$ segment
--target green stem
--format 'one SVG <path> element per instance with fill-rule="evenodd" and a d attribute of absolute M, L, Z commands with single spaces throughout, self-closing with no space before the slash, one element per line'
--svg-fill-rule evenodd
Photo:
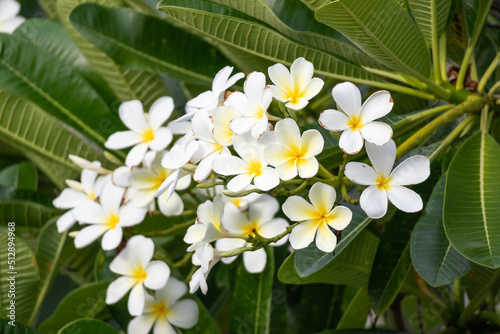
<path fill-rule="evenodd" d="M 319 167 L 318 174 L 325 178 L 330 179 L 335 178 L 335 176 L 328 171 L 322 164 L 318 162 Z"/>
<path fill-rule="evenodd" d="M 432 135 L 435 131 L 466 113 L 471 113 L 479 111 L 484 105 L 486 101 L 484 99 L 474 95 L 470 95 L 467 100 L 444 113 L 426 125 L 411 136 L 397 148 L 397 158 L 399 158 Z"/>
<path fill-rule="evenodd" d="M 466 49 L 465 53 L 459 72 L 456 83 L 456 89 L 459 90 L 464 89 L 464 84 L 465 78 L 467 71 L 470 58 L 473 52 L 474 46 L 470 47 L 470 46 Z"/>
<path fill-rule="evenodd" d="M 224 190 L 223 193 L 225 195 L 229 197 L 241 197 L 246 196 L 253 193 L 262 193 L 264 192 L 258 189 L 251 189 L 249 190 L 245 190 L 238 192 L 232 192 L 228 190 Z"/>
<path fill-rule="evenodd" d="M 367 66 L 362 66 L 364 69 L 374 74 L 388 78 L 398 81 L 404 84 L 406 84 L 408 83 L 403 76 L 399 74 L 386 71 L 374 68 L 366 67 Z"/>
<path fill-rule="evenodd" d="M 491 88 L 488 93 L 488 97 L 492 100 L 493 99 L 493 95 L 495 91 L 499 88 L 500 88 L 500 81 L 499 81 L 495 83 Z"/>
<path fill-rule="evenodd" d="M 160 236 L 164 236 L 189 227 L 194 224 L 194 219 L 193 221 L 192 219 L 182 223 L 176 224 L 169 228 L 164 230 L 153 231 L 147 232 L 143 232 L 141 231 L 140 233 L 147 237 Z M 184 215 L 190 215 L 194 213 L 194 210 L 189 210 L 182 214 Z"/>
<path fill-rule="evenodd" d="M 454 142 L 454 140 L 460 136 L 464 128 L 465 128 L 470 124 L 477 119 L 477 115 L 472 115 L 468 117 L 457 126 L 440 144 L 437 149 L 433 152 L 429 158 L 431 162 L 434 160 L 446 149 Z"/>
<path fill-rule="evenodd" d="M 487 83 L 491 76 L 497 68 L 498 67 L 498 63 L 500 60 L 500 47 L 494 59 L 485 72 L 478 85 L 477 92 L 480 94 L 482 94 Z"/>
<path fill-rule="evenodd" d="M 205 183 L 200 183 L 195 186 L 198 188 L 211 188 L 220 185 L 222 185 L 227 184 L 223 181 L 219 181 L 215 182 Z"/>
<path fill-rule="evenodd" d="M 291 191 L 289 193 L 290 196 L 295 195 L 307 187 L 309 181 L 305 180 L 298 187 Z"/>
<path fill-rule="evenodd" d="M 454 106 L 451 104 L 444 105 L 433 108 L 416 113 L 412 115 L 407 116 L 401 121 L 397 122 L 392 125 L 393 131 L 393 137 L 397 138 L 401 135 L 407 133 L 412 130 L 418 127 L 422 123 L 431 117 L 444 111 L 451 109 Z"/>
<path fill-rule="evenodd" d="M 388 83 L 384 82 L 384 83 L 377 84 L 379 83 L 372 83 L 372 85 L 390 91 L 395 91 L 421 98 L 431 100 L 435 100 L 436 96 L 435 95 L 424 92 L 407 87 L 398 85 L 396 84 Z M 444 90 L 446 96 L 448 96 L 448 92 L 439 86 L 436 86 L 441 88 L 441 90 Z"/>
<path fill-rule="evenodd" d="M 431 37 L 432 43 L 432 57 L 434 73 L 435 80 L 438 85 L 443 84 L 443 79 L 441 76 L 439 56 L 439 40 L 437 22 L 436 14 L 437 10 L 435 1 L 430 1 L 433 7 L 431 11 L 431 23 L 432 39 Z"/>
<path fill-rule="evenodd" d="M 440 49 L 439 58 L 441 74 L 440 75 L 444 82 L 448 82 L 447 75 L 446 61 L 447 59 L 447 51 L 446 44 L 447 38 L 446 33 L 443 33 L 440 39 L 439 44 L 439 51 Z"/>
<path fill-rule="evenodd" d="M 186 253 L 186 254 L 182 259 L 175 263 L 171 265 L 171 268 L 176 268 L 183 267 L 187 265 L 191 259 L 194 252 L 188 252 L 190 253 Z"/>

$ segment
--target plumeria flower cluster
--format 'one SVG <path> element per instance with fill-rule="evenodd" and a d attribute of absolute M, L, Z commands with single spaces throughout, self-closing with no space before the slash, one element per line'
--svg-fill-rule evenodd
<path fill-rule="evenodd" d="M 313 245 L 323 252 L 334 252 L 340 232 L 350 225 L 353 215 L 348 206 L 338 205 L 339 199 L 358 202 L 347 194 L 347 188 L 355 183 L 362 186 L 359 204 L 369 218 L 378 219 L 386 214 L 389 201 L 404 212 L 414 212 L 422 209 L 422 200 L 418 194 L 406 187 L 423 181 L 430 175 L 429 159 L 423 156 L 413 156 L 394 167 L 396 151 L 390 126 L 377 120 L 391 112 L 393 101 L 388 91 L 375 92 L 362 104 L 360 89 L 348 82 L 336 85 L 331 92 L 338 109 L 328 109 L 321 113 L 317 126 L 341 133 L 338 147 L 345 153 L 344 164 L 338 167 L 338 175 L 321 164 L 325 143 L 324 134 L 311 127 L 303 128 L 306 119 L 304 110 L 312 98 L 323 90 L 324 80 L 314 76 L 313 63 L 298 57 L 288 70 L 282 63 L 271 66 L 267 73 L 272 84 L 268 84 L 265 73 L 255 72 L 249 73 L 243 84 L 243 91 L 228 91 L 244 77 L 243 73 L 233 74 L 233 67 L 225 67 L 215 76 L 211 89 L 187 102 L 185 115 L 169 121 L 174 110 L 173 99 L 164 96 L 152 104 L 147 114 L 139 101 L 124 102 L 119 109 L 120 118 L 128 130 L 115 133 L 105 143 L 106 148 L 116 150 L 129 148 L 124 165 L 110 171 L 98 163 L 72 156 L 73 161 L 83 169 L 80 182 L 67 180 L 68 186 L 54 202 L 54 206 L 69 210 L 57 221 L 60 232 L 73 230 L 76 247 L 85 247 L 102 236 L 101 244 L 104 250 L 122 249 L 111 263 L 110 270 L 121 276 L 109 286 L 107 300 L 111 305 L 129 293 L 128 306 L 130 314 L 137 317 L 129 323 L 129 333 L 147 333 L 153 328 L 155 333 L 171 333 L 172 327 L 189 328 L 196 323 L 198 309 L 194 301 L 181 299 L 188 287 L 170 275 L 169 265 L 160 261 L 152 261 L 154 250 L 153 241 L 135 232 L 132 227 L 144 221 L 148 215 L 162 214 L 166 217 L 195 214 L 196 218 L 174 227 L 185 229 L 184 241 L 189 255 L 181 260 L 183 265 L 191 261 L 194 268 L 189 278 L 189 291 L 208 293 L 207 277 L 217 263 L 229 264 L 241 257 L 245 269 L 252 274 L 265 271 L 269 249 L 289 243 L 294 251 Z M 363 162 L 350 161 L 352 155 L 362 152 L 363 146 L 373 167 Z M 125 240 L 123 230 L 136 234 Z M 77 229 L 75 222 L 86 226 Z"/>

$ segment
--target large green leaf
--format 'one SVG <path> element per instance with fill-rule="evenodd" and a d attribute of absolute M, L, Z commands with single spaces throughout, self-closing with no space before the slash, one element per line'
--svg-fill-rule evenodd
<path fill-rule="evenodd" d="M 409 242 L 412 230 L 418 218 L 418 214 L 405 214 L 398 211 L 386 227 L 374 260 L 374 264 L 371 270 L 368 287 L 368 293 L 370 300 L 370 304 L 375 313 L 379 315 L 386 311 L 397 295 L 404 283 L 411 266 L 411 260 L 409 250 Z"/>
<path fill-rule="evenodd" d="M 318 9 L 325 4 L 331 2 L 331 0 L 299 0 L 313 11 L 315 12 Z"/>
<path fill-rule="evenodd" d="M 436 185 L 426 206 L 425 212 L 416 225 L 412 234 L 411 240 L 410 251 L 413 264 L 416 270 L 423 279 L 432 286 L 440 286 L 448 284 L 461 277 L 471 270 L 473 266 L 471 262 L 458 253 L 456 249 L 451 245 L 446 236 L 443 225 L 443 207 L 444 193 L 446 181 L 446 174 L 443 174 Z"/>
<path fill-rule="evenodd" d="M 230 332 L 235 334 L 252 333 L 258 334 L 259 333 L 268 332 L 270 324 L 271 305 L 273 280 L 275 271 L 274 267 L 274 254 L 271 248 L 266 249 L 267 257 L 267 262 L 264 271 L 258 274 L 248 273 L 242 262 L 238 268 L 235 286 L 233 292 L 233 297 L 231 311 Z"/>
<path fill-rule="evenodd" d="M 367 54 L 380 63 L 399 72 L 421 78 L 427 79 L 430 74 L 431 65 L 429 53 L 424 39 L 416 24 L 407 12 L 393 0 L 374 0 L 369 2 L 360 0 L 337 0 L 321 7 L 316 13 L 317 20 L 341 32 Z"/>
<path fill-rule="evenodd" d="M 95 281 L 94 269 L 94 265 L 96 258 L 101 250 L 101 246 L 100 243 L 96 242 L 82 249 L 78 249 L 74 248 L 69 257 L 65 260 L 64 264 L 61 268 L 61 273 L 68 276 L 76 283 L 80 285 L 88 284 Z"/>
<path fill-rule="evenodd" d="M 295 253 L 289 256 L 280 268 L 278 273 L 278 277 L 283 283 L 290 284 L 304 284 L 317 283 L 342 284 L 359 287 L 367 287 L 368 279 L 379 242 L 379 238 L 364 229 L 346 248 L 346 250 L 341 253 L 326 265 L 319 270 L 308 276 L 304 277 L 300 277 L 295 268 L 294 261 Z"/>
<path fill-rule="evenodd" d="M 183 334 L 219 334 L 220 332 L 214 319 L 203 303 L 194 295 L 194 299 L 198 305 L 199 313 L 199 318 L 197 323 L 193 328 L 183 330 Z"/>
<path fill-rule="evenodd" d="M 289 65 L 299 56 L 306 58 L 314 64 L 316 73 L 342 80 L 349 80 L 374 85 L 381 83 L 380 79 L 361 68 L 320 50 L 300 44 L 286 37 L 262 23 L 243 18 L 242 13 L 228 7 L 206 0 L 197 1 L 185 0 L 162 0 L 157 7 L 165 12 L 173 19 L 186 25 L 190 28 L 209 37 L 238 49 L 274 62 L 278 62 Z M 230 15 L 238 15 L 238 17 Z"/>
<path fill-rule="evenodd" d="M 28 321 L 36 300 L 34 297 L 37 294 L 39 282 L 39 275 L 38 268 L 35 257 L 28 245 L 19 237 L 16 236 L 14 240 L 9 240 L 8 232 L 0 231 L 0 245 L 2 245 L 0 252 L 0 317 L 6 317 L 7 313 L 7 307 L 10 303 L 11 297 L 9 297 L 10 283 L 12 280 L 6 280 L 14 277 L 15 283 L 15 310 L 16 320 L 25 323 Z M 14 242 L 15 246 L 15 263 L 8 263 L 13 259 L 8 256 L 8 248 L 9 242 Z"/>
<path fill-rule="evenodd" d="M 57 8 L 61 21 L 71 37 L 91 65 L 107 82 L 110 87 L 122 102 L 134 99 L 139 99 L 148 107 L 158 98 L 167 94 L 161 78 L 156 74 L 149 73 L 142 71 L 127 70 L 122 68 L 103 52 L 83 37 L 79 33 L 71 24 L 69 19 L 70 15 L 75 8 L 81 4 L 86 3 L 96 3 L 108 7 L 117 7 L 122 3 L 117 0 L 57 0 Z"/>
<path fill-rule="evenodd" d="M 344 293 L 344 308 L 342 317 L 339 322 L 337 326 L 337 330 L 343 329 L 356 328 L 364 328 L 366 321 L 366 319 L 370 311 L 370 305 L 367 290 L 362 288 L 354 289 L 356 288 L 349 287 Z"/>
<path fill-rule="evenodd" d="M 72 129 L 45 113 L 39 108 L 28 102 L 21 99 L 16 96 L 4 91 L 0 91 L 0 138 L 8 142 L 14 146 L 31 152 L 44 159 L 58 163 L 53 167 L 57 166 L 65 170 L 54 170 L 55 173 L 61 176 L 67 174 L 66 170 L 71 170 L 76 176 L 79 170 L 69 159 L 69 154 L 77 155 L 91 161 L 98 160 L 102 161 L 104 166 L 111 167 L 112 165 L 104 158 L 102 150 Z"/>
<path fill-rule="evenodd" d="M 296 250 L 294 262 L 297 273 L 300 277 L 305 277 L 310 275 L 319 270 L 331 261 L 334 261 L 334 255 L 331 253 L 326 253 L 319 250 L 313 242 L 308 248 Z M 336 257 L 345 249 L 345 247 L 371 222 L 371 218 L 367 217 L 363 210 L 358 206 L 347 203 L 342 203 L 342 205 L 348 207 L 353 213 L 353 217 L 350 223 L 341 233 L 341 237 L 334 251 Z"/>
<path fill-rule="evenodd" d="M 479 132 L 468 139 L 457 153 L 450 165 L 448 173 L 444 198 L 444 227 L 451 244 L 464 256 L 472 261 L 491 268 L 498 268 L 500 264 L 500 205 L 500 179 L 497 168 L 500 164 L 500 146 L 487 132 Z"/>
<path fill-rule="evenodd" d="M 331 54 L 338 55 L 344 59 L 360 65 L 376 68 L 384 68 L 382 66 L 366 55 L 361 51 L 344 40 L 342 35 L 317 22 L 314 18 L 314 14 L 304 8 L 300 3 L 289 1 L 282 3 L 266 0 L 256 0 L 251 2 L 234 0 L 215 0 L 215 1 L 232 7 L 268 24 L 282 34 L 297 41 L 320 49 Z"/>
<path fill-rule="evenodd" d="M 0 333 L 5 334 L 38 334 L 40 333 L 36 330 L 30 327 L 26 326 L 19 322 L 10 320 L 11 319 L 0 319 Z M 12 324 L 12 321 L 14 323 L 14 327 Z"/>
<path fill-rule="evenodd" d="M 29 201 L 17 200 L 8 200 L 0 202 L 0 225 L 5 225 L 9 222 L 15 222 L 19 227 L 40 228 L 51 218 L 61 214 L 61 212 L 38 203 Z"/>
<path fill-rule="evenodd" d="M 28 162 L 22 162 L 22 163 L 11 165 L 7 167 L 0 171 L 0 186 L 17 188 L 18 189 L 36 190 L 38 185 L 38 176 L 36 168 L 32 164 Z"/>
<path fill-rule="evenodd" d="M 0 35 L 0 87 L 1 87 L 37 104 L 40 108 L 80 131 L 90 136 L 98 143 L 104 143 L 105 137 L 113 133 L 109 126 L 105 127 L 103 122 L 107 122 L 119 127 L 121 123 L 116 114 L 110 112 L 109 107 L 93 87 L 70 67 L 54 58 L 51 54 L 28 41 L 20 40 L 14 36 L 6 35 Z"/>
<path fill-rule="evenodd" d="M 437 43 L 436 39 L 445 31 L 449 16 L 450 10 L 452 6 L 452 0 L 414 0 L 408 2 L 414 18 L 429 46 L 432 46 L 433 38 Z"/>
<path fill-rule="evenodd" d="M 75 321 L 67 325 L 60 330 L 57 334 L 76 334 L 74 333 L 83 334 L 97 334 L 95 333 L 104 334 L 119 334 L 118 330 L 117 330 L 112 326 L 104 322 L 99 320 L 83 318 Z"/>
<path fill-rule="evenodd" d="M 72 23 L 82 35 L 106 53 L 118 63 L 127 68 L 161 72 L 189 82 L 200 83 L 211 83 L 216 73 L 223 67 L 228 65 L 228 61 L 212 46 L 191 34 L 160 19 L 144 15 L 129 9 L 106 9 L 93 4 L 85 4 L 74 10 L 70 17 Z"/>
<path fill-rule="evenodd" d="M 61 301 L 56 310 L 51 317 L 44 321 L 39 327 L 40 331 L 47 334 L 55 334 L 63 327 L 69 323 L 80 318 L 93 318 L 107 306 L 105 302 L 107 289 L 109 282 L 99 282 L 97 283 L 92 283 L 78 288 L 74 290 Z"/>

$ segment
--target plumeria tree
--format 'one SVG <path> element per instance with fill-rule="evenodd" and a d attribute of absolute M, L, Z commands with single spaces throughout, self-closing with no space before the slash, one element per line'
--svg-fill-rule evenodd
<path fill-rule="evenodd" d="M 280 0 L 91 0 L 0 0 L 0 245 L 0 333 L 128 333 L 132 334 L 209 333 L 491 333 L 500 331 L 500 209 L 500 139 L 499 2 L 491 0 Z"/>

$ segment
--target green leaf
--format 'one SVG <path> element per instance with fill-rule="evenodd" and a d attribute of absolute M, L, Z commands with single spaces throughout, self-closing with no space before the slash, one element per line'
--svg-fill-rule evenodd
<path fill-rule="evenodd" d="M 295 268 L 294 261 L 295 253 L 289 256 L 280 268 L 278 273 L 278 277 L 283 283 L 290 284 L 304 284 L 317 283 L 342 284 L 359 287 L 367 287 L 368 279 L 379 242 L 379 238 L 364 229 L 346 248 L 346 249 L 321 269 L 306 277 L 300 277 Z"/>
<path fill-rule="evenodd" d="M 119 334 L 118 330 L 103 321 L 92 319 L 83 318 L 75 321 L 67 325 L 60 330 L 57 334 L 72 334 L 76 333 L 81 334 L 97 334 L 95 333 L 104 334 Z"/>
<path fill-rule="evenodd" d="M 70 15 L 75 8 L 83 3 L 96 3 L 108 7 L 117 7 L 122 3 L 117 0 L 57 0 L 57 7 L 59 15 L 62 22 L 72 39 L 91 65 L 102 77 L 117 96 L 119 100 L 124 101 L 135 99 L 141 100 L 148 109 L 154 101 L 160 97 L 167 95 L 165 88 L 161 79 L 157 74 L 140 71 L 127 70 L 122 68 L 103 52 L 83 37 L 79 33 L 72 25 L 69 19 Z"/>
<path fill-rule="evenodd" d="M 452 0 L 413 0 L 408 2 L 414 18 L 429 46 L 432 46 L 433 37 L 433 33 L 436 33 L 434 38 L 438 38 L 446 29 L 451 8 L 452 8 Z"/>
<path fill-rule="evenodd" d="M 78 175 L 79 170 L 69 159 L 69 154 L 77 155 L 90 161 L 99 160 L 103 163 L 104 167 L 112 167 L 108 160 L 104 158 L 103 151 L 88 140 L 66 125 L 60 122 L 44 112 L 39 108 L 28 102 L 23 100 L 12 94 L 0 90 L 0 138 L 8 142 L 14 146 L 34 153 L 38 157 L 57 163 L 54 167 L 58 166 L 61 170 L 52 171 L 60 176 L 68 174 L 67 170 L 72 171 L 74 176 Z"/>
<path fill-rule="evenodd" d="M 0 35 L 0 87 L 35 103 L 43 110 L 78 130 L 90 136 L 98 143 L 104 143 L 106 136 L 111 134 L 110 127 L 103 127 L 104 121 L 117 126 L 122 126 L 118 116 L 111 112 L 107 104 L 88 82 L 64 63 L 56 61 L 51 54 L 28 41 L 24 41 L 10 35 Z"/>
<path fill-rule="evenodd" d="M 28 162 L 23 162 L 21 163 L 12 165 L 7 167 L 0 171 L 0 186 L 11 187 L 19 189 L 36 190 L 38 185 L 38 176 L 36 168 L 32 164 Z"/>
<path fill-rule="evenodd" d="M 267 258 L 267 262 L 263 272 L 258 274 L 248 273 L 242 262 L 238 267 L 235 286 L 234 286 L 231 310 L 229 332 L 236 334 L 257 333 L 268 332 L 270 324 L 272 289 L 274 274 L 274 254 L 271 248 L 266 248 Z"/>
<path fill-rule="evenodd" d="M 15 222 L 17 226 L 32 228 L 40 228 L 50 219 L 61 214 L 60 210 L 56 210 L 35 202 L 18 200 L 9 200 L 0 202 L 0 225 L 5 225 L 9 222 Z"/>
<path fill-rule="evenodd" d="M 299 0 L 313 11 L 315 11 L 325 4 L 331 2 L 331 0 Z"/>
<path fill-rule="evenodd" d="M 65 297 L 60 303 L 52 316 L 43 322 L 39 327 L 40 331 L 47 334 L 55 334 L 63 327 L 69 323 L 80 318 L 93 318 L 106 307 L 105 299 L 109 282 L 98 282 L 85 285 L 74 290 Z"/>
<path fill-rule="evenodd" d="M 338 0 L 321 7 L 316 13 L 317 20 L 341 32 L 362 50 L 374 59 L 387 67 L 415 77 L 427 79 L 430 75 L 431 64 L 428 49 L 424 39 L 416 24 L 407 12 L 393 0 L 374 0 L 369 2 L 360 0 Z"/>
<path fill-rule="evenodd" d="M 498 204 L 500 200 L 500 179 L 498 175 L 498 167 L 500 163 L 500 146 L 487 132 L 479 132 L 468 139 L 457 153 L 450 165 L 448 173 L 444 198 L 444 227 L 449 240 L 459 253 L 474 262 L 492 268 L 498 268 L 500 264 L 500 208 Z"/>
<path fill-rule="evenodd" d="M 94 270 L 94 265 L 97 257 L 101 249 L 101 243 L 96 242 L 82 249 L 78 249 L 74 248 L 69 257 L 65 260 L 64 265 L 61 269 L 61 273 L 70 277 L 76 284 L 82 285 L 90 283 L 95 281 Z"/>
<path fill-rule="evenodd" d="M 9 319 L 0 319 L 0 333 L 5 334 L 40 334 L 38 331 L 33 328 L 27 326 L 17 321 L 13 321 Z M 12 321 L 14 324 L 14 326 L 12 326 Z M 8 323 L 10 322 L 11 324 Z"/>
<path fill-rule="evenodd" d="M 199 318 L 197 324 L 193 327 L 189 329 L 184 329 L 183 332 L 185 334 L 219 334 L 220 332 L 215 321 L 210 313 L 203 303 L 195 296 L 193 298 L 196 302 L 198 306 L 199 312 Z"/>
<path fill-rule="evenodd" d="M 294 262 L 297 273 L 300 277 L 305 277 L 310 275 L 319 270 L 330 262 L 335 260 L 333 253 L 327 253 L 323 252 L 316 247 L 314 243 L 312 243 L 306 249 L 300 249 L 295 252 L 295 257 Z M 350 223 L 341 233 L 341 237 L 334 251 L 335 256 L 341 253 L 354 239 L 372 220 L 371 218 L 367 217 L 363 210 L 358 206 L 353 205 L 349 203 L 342 203 L 342 205 L 348 207 L 353 213 L 353 217 Z"/>
<path fill-rule="evenodd" d="M 144 15 L 129 9 L 108 9 L 92 4 L 85 4 L 74 10 L 70 17 L 71 22 L 80 33 L 121 65 L 129 69 L 152 70 L 161 72 L 189 82 L 198 83 L 203 82 L 210 84 L 218 71 L 223 67 L 228 65 L 228 61 L 213 47 L 209 44 L 189 33 L 174 26 L 163 20 L 153 17 Z"/>
<path fill-rule="evenodd" d="M 375 313 L 379 315 L 386 311 L 397 295 L 404 283 L 411 266 L 411 260 L 409 250 L 409 242 L 412 230 L 418 218 L 418 214 L 406 214 L 398 211 L 386 227 L 379 246 L 376 253 L 368 284 L 368 293 L 370 300 L 370 304 Z"/>
<path fill-rule="evenodd" d="M 52 282 L 57 274 L 61 263 L 68 254 L 63 252 L 67 241 L 68 232 L 62 233 L 58 233 L 57 222 L 57 218 L 55 218 L 45 224 L 41 230 L 38 237 L 35 253 L 36 260 L 39 268 L 40 278 L 40 286 L 36 300 L 35 306 L 31 316 L 30 323 L 34 323 L 34 319 L 35 319 Z"/>
<path fill-rule="evenodd" d="M 365 328 L 366 319 L 370 311 L 370 305 L 367 290 L 362 288 L 355 289 L 349 286 L 344 293 L 344 302 L 345 308 L 341 319 L 339 323 L 336 328 L 338 330 L 342 329 L 357 328 Z"/>
<path fill-rule="evenodd" d="M 458 253 L 456 249 L 451 245 L 446 236 L 443 225 L 443 207 L 444 193 L 446 181 L 446 174 L 443 174 L 436 185 L 426 206 L 424 214 L 417 223 L 412 234 L 411 240 L 410 251 L 413 264 L 416 270 L 423 279 L 433 287 L 445 285 L 453 282 L 466 274 L 472 269 L 473 265 L 471 262 Z"/>
<path fill-rule="evenodd" d="M 6 317 L 7 313 L 6 309 L 12 298 L 9 297 L 10 283 L 12 280 L 6 280 L 14 277 L 15 281 L 15 310 L 16 320 L 26 323 L 29 318 L 35 303 L 36 299 L 33 297 L 37 295 L 39 281 L 39 275 L 38 268 L 35 257 L 28 245 L 19 237 L 16 236 L 14 240 L 15 246 L 15 263 L 8 263 L 13 259 L 7 254 L 12 253 L 8 249 L 9 242 L 13 242 L 9 239 L 8 233 L 4 231 L 0 231 L 0 243 L 3 247 L 0 251 L 0 317 Z"/>
<path fill-rule="evenodd" d="M 178 21 L 188 27 L 213 39 L 249 53 L 272 61 L 290 65 L 299 55 L 311 61 L 314 65 L 316 73 L 341 80 L 349 80 L 367 84 L 376 85 L 382 83 L 380 79 L 358 66 L 354 65 L 323 51 L 297 43 L 261 23 L 242 18 L 242 13 L 228 7 L 205 0 L 196 1 L 188 0 L 162 0 L 157 7 L 168 14 L 171 19 Z M 231 16 L 231 14 L 241 16 L 239 17 Z"/>

